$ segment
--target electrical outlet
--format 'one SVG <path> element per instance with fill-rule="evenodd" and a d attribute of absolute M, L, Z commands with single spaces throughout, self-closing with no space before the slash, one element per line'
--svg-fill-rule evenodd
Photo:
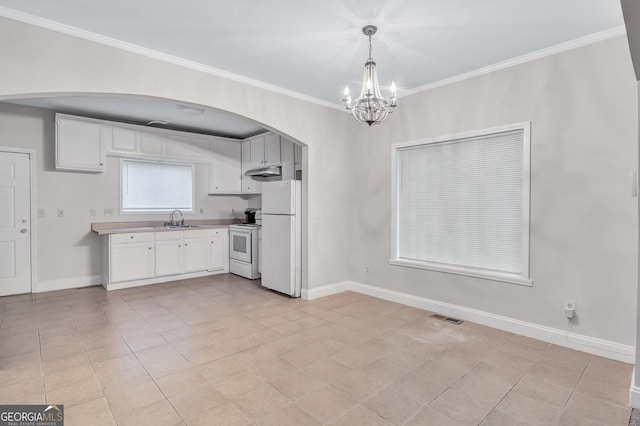
<path fill-rule="evenodd" d="M 62 209 L 58 209 L 57 212 L 57 216 L 60 217 L 64 217 L 64 210 Z"/>
<path fill-rule="evenodd" d="M 104 214 L 105 218 L 107 216 L 113 216 L 113 209 L 109 208 L 105 208 L 104 210 Z"/>
<path fill-rule="evenodd" d="M 576 302 L 573 300 L 565 300 L 564 303 L 564 314 L 566 318 L 571 319 L 575 317 L 576 311 Z"/>
<path fill-rule="evenodd" d="M 41 208 L 37 209 L 38 218 L 44 218 L 46 215 L 46 211 L 44 210 L 46 209 Z"/>
<path fill-rule="evenodd" d="M 90 209 L 90 215 L 91 217 L 95 217 L 96 215 L 96 209 L 92 209 L 94 208 Z"/>

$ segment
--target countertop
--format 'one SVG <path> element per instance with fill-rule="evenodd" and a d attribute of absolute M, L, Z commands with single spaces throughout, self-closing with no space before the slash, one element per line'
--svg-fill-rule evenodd
<path fill-rule="evenodd" d="M 170 227 L 164 226 L 164 222 L 158 221 L 117 222 L 108 222 L 92 223 L 91 230 L 99 235 L 103 235 L 127 233 L 154 232 L 168 232 L 190 230 L 217 229 L 225 228 L 234 223 L 234 219 L 209 219 L 205 220 L 199 220 L 187 221 L 184 227 Z"/>

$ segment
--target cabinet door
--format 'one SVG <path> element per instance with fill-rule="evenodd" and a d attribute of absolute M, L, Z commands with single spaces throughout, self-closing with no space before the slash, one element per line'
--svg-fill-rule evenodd
<path fill-rule="evenodd" d="M 280 136 L 272 133 L 270 133 L 264 136 L 264 166 L 281 165 L 281 149 Z"/>
<path fill-rule="evenodd" d="M 219 271 L 224 270 L 225 264 L 225 255 L 228 251 L 227 243 L 225 239 L 221 236 L 210 236 L 210 262 L 209 271 Z M 226 259 L 228 263 L 228 255 L 226 255 Z"/>
<path fill-rule="evenodd" d="M 247 170 L 251 168 L 251 141 L 247 141 L 242 143 L 241 149 L 242 151 L 242 179 L 241 177 L 242 186 L 241 191 L 242 193 L 257 194 L 261 193 L 261 182 L 255 180 L 249 177 L 244 175 Z"/>
<path fill-rule="evenodd" d="M 182 239 L 178 240 L 156 241 L 155 250 L 156 276 L 174 275 L 183 273 L 183 254 Z"/>
<path fill-rule="evenodd" d="M 292 142 L 285 139 L 281 137 L 281 157 L 282 163 L 289 162 L 294 163 L 295 159 L 295 146 Z"/>
<path fill-rule="evenodd" d="M 138 144 L 139 132 L 129 129 L 114 127 L 112 133 L 112 150 L 118 152 L 137 152 L 138 148 Z"/>
<path fill-rule="evenodd" d="M 184 239 L 184 273 L 204 271 L 209 269 L 210 256 L 209 243 L 209 238 L 201 238 L 197 239 Z"/>
<path fill-rule="evenodd" d="M 108 129 L 104 129 L 100 124 L 86 121 L 70 119 L 64 117 L 56 116 L 56 169 L 77 171 L 100 172 L 104 171 L 104 147 Z"/>
<path fill-rule="evenodd" d="M 149 278 L 154 276 L 154 259 L 152 242 L 141 244 L 137 243 L 129 244 L 111 244 L 109 257 L 110 261 L 110 282 L 121 282 Z"/>
<path fill-rule="evenodd" d="M 249 168 L 252 169 L 257 168 L 264 167 L 265 161 L 265 136 L 258 136 L 251 139 L 250 142 L 250 159 Z"/>
<path fill-rule="evenodd" d="M 141 132 L 140 134 L 139 149 L 140 153 L 146 154 L 157 155 L 164 155 L 164 138 L 160 134 Z"/>
<path fill-rule="evenodd" d="M 217 140 L 213 144 L 213 160 L 210 171 L 210 180 L 209 193 L 229 193 L 238 194 L 242 192 L 242 168 L 241 159 L 242 147 L 240 143 L 231 141 Z"/>

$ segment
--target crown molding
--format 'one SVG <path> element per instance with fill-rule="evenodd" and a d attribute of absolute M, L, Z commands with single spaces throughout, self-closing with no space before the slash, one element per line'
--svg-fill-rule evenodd
<path fill-rule="evenodd" d="M 102 35 L 18 11 L 0 5 L 0 16 L 82 39 L 98 43 L 169 63 L 190 69 L 248 85 L 333 109 L 343 110 L 342 106 L 334 103 L 257 80 L 246 77 L 182 58 Z"/>
<path fill-rule="evenodd" d="M 482 68 L 431 83 L 401 92 L 402 97 L 419 93 L 466 80 L 518 65 L 588 45 L 620 36 L 626 35 L 626 27 L 623 25 L 617 27 L 569 41 L 540 50 L 507 60 Z"/>

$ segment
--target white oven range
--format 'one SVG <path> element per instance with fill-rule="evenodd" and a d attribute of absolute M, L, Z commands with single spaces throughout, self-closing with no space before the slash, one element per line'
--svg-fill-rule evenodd
<path fill-rule="evenodd" d="M 230 259 L 229 268 L 229 272 L 250 279 L 256 279 L 260 278 L 258 258 L 259 253 L 258 246 L 258 234 L 259 224 L 234 224 L 229 226 L 229 253 Z"/>

